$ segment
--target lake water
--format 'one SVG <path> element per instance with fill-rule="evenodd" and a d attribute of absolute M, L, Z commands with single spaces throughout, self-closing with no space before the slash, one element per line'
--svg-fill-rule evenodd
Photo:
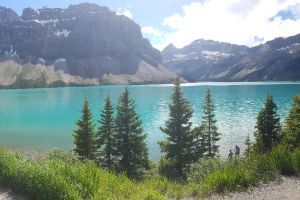
<path fill-rule="evenodd" d="M 86 97 L 90 100 L 95 122 L 97 121 L 102 108 L 105 96 L 109 94 L 116 104 L 117 98 L 122 92 L 125 86 L 100 86 L 98 87 L 64 88 L 40 89 L 12 90 L 0 90 L 0 145 L 10 149 L 14 149 L 24 151 L 31 151 L 44 152 L 56 148 L 72 150 L 72 131 L 75 127 L 74 123 L 79 117 L 83 98 Z M 191 102 L 195 111 L 192 120 L 195 124 L 199 124 L 201 117 L 201 108 L 207 87 L 210 87 L 215 102 L 219 131 L 222 135 L 219 143 L 221 156 L 225 156 L 228 152 L 235 144 L 239 145 L 243 148 L 243 143 L 247 134 L 252 138 L 257 115 L 263 104 L 265 96 L 269 93 L 273 95 L 278 107 L 278 111 L 282 119 L 287 115 L 291 105 L 291 97 L 300 93 L 300 82 L 286 82 L 284 83 L 274 82 L 268 83 L 202 83 L 184 84 L 183 88 L 185 95 Z M 128 86 L 131 97 L 135 99 L 137 111 L 143 122 L 144 131 L 147 133 L 147 143 L 149 147 L 150 154 L 150 158 L 156 161 L 160 156 L 160 151 L 157 142 L 165 137 L 159 129 L 163 125 L 169 114 L 168 105 L 172 91 L 172 85 L 140 85 L 138 86 Z"/>

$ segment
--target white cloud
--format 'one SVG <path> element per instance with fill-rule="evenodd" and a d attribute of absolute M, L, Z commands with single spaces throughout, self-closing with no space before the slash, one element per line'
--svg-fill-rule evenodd
<path fill-rule="evenodd" d="M 155 28 L 151 26 L 146 26 L 142 28 L 142 30 L 143 34 L 148 35 L 146 34 L 152 35 L 158 37 L 164 36 L 163 35 L 164 33 L 156 28 Z"/>
<path fill-rule="evenodd" d="M 197 39 L 208 39 L 252 46 L 257 45 L 258 41 L 254 38 L 263 38 L 262 43 L 277 37 L 286 37 L 300 33 L 300 5 L 300 0 L 228 0 L 224 1 L 218 0 L 207 0 L 202 3 L 196 2 L 183 6 L 183 14 L 174 13 L 173 15 L 166 17 L 163 21 L 162 25 L 173 30 L 171 31 L 159 36 L 165 39 L 158 44 L 153 45 L 161 49 L 168 44 L 171 43 L 178 47 L 182 47 Z M 295 18 L 291 19 L 284 19 L 280 16 L 275 16 L 281 11 L 289 11 L 295 15 Z M 152 29 L 155 30 L 154 37 L 156 32 L 161 32 L 154 28 Z"/>
<path fill-rule="evenodd" d="M 116 12 L 117 15 L 123 15 L 131 19 L 133 18 L 133 14 L 131 12 L 128 8 L 118 8 Z"/>

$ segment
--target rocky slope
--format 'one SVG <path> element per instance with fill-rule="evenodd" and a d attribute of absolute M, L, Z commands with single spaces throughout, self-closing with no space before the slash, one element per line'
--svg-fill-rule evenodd
<path fill-rule="evenodd" d="M 148 40 L 143 38 L 141 31 L 139 26 L 127 17 L 118 15 L 107 8 L 93 4 L 85 3 L 77 5 L 71 5 L 66 9 L 54 8 L 44 8 L 36 10 L 29 8 L 24 9 L 22 15 L 18 16 L 13 10 L 4 7 L 0 7 L 0 59 L 1 77 L 4 77 L 6 73 L 3 69 L 2 65 L 7 65 L 7 62 L 13 62 L 19 67 L 28 64 L 50 68 L 56 72 L 54 73 L 66 74 L 67 79 L 87 80 L 87 83 L 94 82 L 103 82 L 114 84 L 121 84 L 151 82 L 168 82 L 176 76 L 173 72 L 163 66 L 160 52 L 152 47 Z M 0 84 L 10 82 L 14 79 L 8 81 L 0 80 Z M 69 82 L 63 78 L 63 81 Z M 79 80 L 78 84 L 82 84 Z"/>
<path fill-rule="evenodd" d="M 265 81 L 270 80 L 291 81 L 300 80 L 300 34 L 286 38 L 278 38 L 261 45 L 251 48 L 244 46 L 236 45 L 208 40 L 198 40 L 185 47 L 178 49 L 171 44 L 162 51 L 163 63 L 189 81 Z"/>

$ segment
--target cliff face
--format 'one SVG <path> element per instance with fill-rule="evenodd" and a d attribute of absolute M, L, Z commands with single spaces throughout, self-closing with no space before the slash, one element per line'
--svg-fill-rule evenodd
<path fill-rule="evenodd" d="M 162 65 L 162 60 L 159 51 L 153 48 L 147 39 L 144 39 L 139 26 L 127 17 L 117 15 L 106 7 L 102 7 L 95 4 L 83 3 L 85 4 L 71 5 L 66 9 L 54 8 L 44 8 L 36 10 L 29 8 L 24 9 L 22 15 L 18 16 L 13 10 L 0 7 L 0 61 L 12 60 L 20 65 L 27 63 L 38 65 L 53 66 L 55 70 L 62 70 L 64 73 L 85 78 L 93 78 L 100 79 L 108 75 L 123 75 L 135 77 L 141 65 L 147 64 L 157 72 L 163 73 L 163 79 L 157 80 L 154 74 L 148 74 L 147 80 L 137 79 L 141 82 L 169 82 L 176 75 Z M 124 84 L 132 81 L 125 78 Z"/>
<path fill-rule="evenodd" d="M 183 48 L 179 49 L 175 48 L 173 45 L 169 45 L 162 53 L 164 64 L 177 73 L 189 81 L 264 81 L 268 80 L 289 81 L 300 80 L 300 70 L 299 66 L 300 60 L 300 34 L 286 38 L 278 38 L 261 45 L 251 48 L 244 46 L 208 40 L 197 40 Z"/>

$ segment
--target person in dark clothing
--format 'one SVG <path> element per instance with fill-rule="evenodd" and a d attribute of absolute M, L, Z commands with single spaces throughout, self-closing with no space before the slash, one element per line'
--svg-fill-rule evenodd
<path fill-rule="evenodd" d="M 228 155 L 228 160 L 232 160 L 233 156 L 233 153 L 231 149 Z"/>
<path fill-rule="evenodd" d="M 239 146 L 236 145 L 235 148 L 235 156 L 240 156 L 240 150 Z"/>

